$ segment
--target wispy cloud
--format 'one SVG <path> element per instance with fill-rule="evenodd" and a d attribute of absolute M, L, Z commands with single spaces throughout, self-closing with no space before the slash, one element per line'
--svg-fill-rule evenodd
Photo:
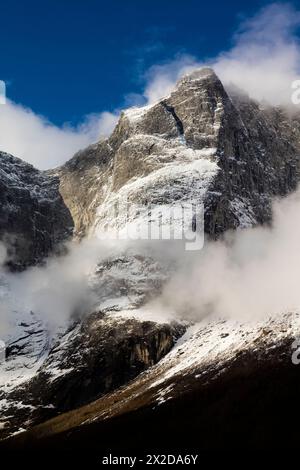
<path fill-rule="evenodd" d="M 117 120 L 117 115 L 109 112 L 105 112 L 88 116 L 84 120 L 79 126 L 75 127 L 68 125 L 60 127 L 56 126 L 51 123 L 44 117 L 36 114 L 30 109 L 7 100 L 6 104 L 0 106 L 0 150 L 10 153 L 29 162 L 38 168 L 43 169 L 52 168 L 61 164 L 71 157 L 77 151 L 96 141 L 101 137 L 110 134 Z"/>
<path fill-rule="evenodd" d="M 225 85 L 234 84 L 245 91 L 254 99 L 265 100 L 274 105 L 285 104 L 291 105 L 291 83 L 300 75 L 300 45 L 296 33 L 300 23 L 300 13 L 292 5 L 283 3 L 273 3 L 263 8 L 253 17 L 242 22 L 233 37 L 233 47 L 228 51 L 224 51 L 205 62 L 193 56 L 181 55 L 167 63 L 152 67 L 147 74 L 148 81 L 144 93 L 148 103 L 154 102 L 171 91 L 179 77 L 193 69 L 208 65 L 214 68 L 216 72 Z"/>
<path fill-rule="evenodd" d="M 219 55 L 212 63 L 216 71 L 225 83 L 232 82 L 248 92 L 250 96 L 259 100 L 264 99 L 275 105 L 282 104 L 291 104 L 291 83 L 300 74 L 300 46 L 299 41 L 295 33 L 300 24 L 300 12 L 288 4 L 274 3 L 264 8 L 254 17 L 242 23 L 235 37 L 235 44 L 231 51 Z"/>
<path fill-rule="evenodd" d="M 206 65 L 213 67 L 225 85 L 234 84 L 245 91 L 253 98 L 266 101 L 276 105 L 280 104 L 291 105 L 291 82 L 300 76 L 300 47 L 296 32 L 300 24 L 300 13 L 292 5 L 284 3 L 273 3 L 263 8 L 252 18 L 243 21 L 234 35 L 232 48 L 204 62 L 199 58 L 186 54 L 180 54 L 167 63 L 152 66 L 144 77 L 146 84 L 142 94 L 124 94 L 124 105 L 152 103 L 169 94 L 180 76 L 196 68 Z M 96 141 L 102 136 L 109 135 L 117 121 L 118 113 L 105 112 L 85 117 L 81 125 L 74 127 L 67 125 L 58 127 L 47 121 L 47 119 L 20 105 L 8 101 L 6 105 L 0 105 L 0 149 L 13 154 L 43 169 L 54 167 L 63 163 L 77 151 Z"/>
<path fill-rule="evenodd" d="M 272 227 L 258 227 L 227 233 L 225 240 L 205 243 L 204 250 L 193 255 L 193 260 L 181 258 L 179 263 L 180 267 L 163 292 L 163 301 L 168 308 L 179 313 L 185 312 L 189 316 L 194 316 L 198 319 L 211 314 L 243 320 L 256 319 L 285 312 L 299 311 L 300 299 L 299 283 L 300 269 L 299 243 L 300 227 L 299 217 L 300 201 L 300 190 L 292 195 L 274 203 Z"/>

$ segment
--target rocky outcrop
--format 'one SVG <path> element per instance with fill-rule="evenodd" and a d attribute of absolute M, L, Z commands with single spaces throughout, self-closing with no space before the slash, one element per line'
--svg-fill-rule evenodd
<path fill-rule="evenodd" d="M 201 69 L 182 78 L 170 96 L 151 106 L 129 109 L 123 113 L 111 137 L 80 153 L 57 171 L 62 195 L 74 218 L 76 231 L 79 236 L 107 226 L 124 222 L 112 221 L 114 217 L 112 209 L 119 197 L 140 204 L 170 205 L 176 201 L 193 201 L 203 202 L 205 207 L 205 231 L 214 237 L 229 229 L 270 222 L 271 215 L 271 199 L 275 196 L 282 196 L 295 189 L 299 178 L 299 135 L 300 121 L 299 116 L 290 117 L 284 110 L 267 107 L 255 102 L 236 90 L 226 91 L 218 78 L 211 69 Z"/>
<path fill-rule="evenodd" d="M 115 216 L 113 209 L 117 201 L 124 200 L 142 205 L 171 205 L 177 201 L 203 202 L 205 207 L 205 231 L 214 237 L 228 229 L 269 222 L 271 217 L 271 201 L 274 196 L 282 196 L 295 189 L 299 178 L 299 153 L 300 121 L 299 116 L 289 116 L 283 109 L 267 107 L 255 102 L 236 90 L 226 91 L 218 78 L 211 69 L 201 69 L 182 78 L 170 96 L 151 106 L 129 109 L 122 114 L 114 131 L 110 137 L 80 152 L 59 169 L 44 174 L 14 157 L 2 154 L 0 161 L 2 172 L 1 184 L 2 210 L 0 216 L 1 238 L 9 241 L 9 257 L 13 252 L 18 266 L 32 264 L 49 253 L 58 242 L 66 238 L 72 230 L 71 213 L 75 226 L 75 234 L 80 238 L 88 233 L 124 224 L 124 217 Z M 58 192 L 58 179 L 63 202 Z"/>
<path fill-rule="evenodd" d="M 6 360 L 0 364 L 0 435 L 4 437 L 64 411 L 75 408 L 123 385 L 157 362 L 170 351 L 176 340 L 185 332 L 185 325 L 167 317 L 157 316 L 151 311 L 144 312 L 141 307 L 148 301 L 156 297 L 168 275 L 168 265 L 150 257 L 143 249 L 142 254 L 137 252 L 137 247 L 111 255 L 99 263 L 88 279 L 88 286 L 80 305 L 70 318 L 64 319 L 58 328 L 50 327 L 46 319 L 38 310 L 34 312 L 26 310 L 26 304 L 17 308 L 12 319 L 13 328 L 9 329 L 6 336 L 1 336 L 6 343 Z M 15 295 L 8 290 L 6 296 Z M 1 280 L 5 289 L 5 277 Z M 64 313 L 56 310 L 57 315 Z"/>
<path fill-rule="evenodd" d="M 44 405 L 52 404 L 55 408 L 55 413 L 74 408 L 92 401 L 96 398 L 127 383 L 143 371 L 156 363 L 171 350 L 176 340 L 185 330 L 183 326 L 165 324 L 159 325 L 153 322 L 109 316 L 96 311 L 86 319 L 79 327 L 79 331 L 74 335 L 67 333 L 67 346 L 63 338 L 53 349 L 37 375 L 27 389 L 36 400 L 36 392 L 42 397 Z M 59 369 L 56 367 L 59 361 Z"/>
<path fill-rule="evenodd" d="M 60 337 L 33 378 L 4 396 L 11 404 L 6 411 L 2 409 L 1 420 L 5 424 L 0 431 L 2 438 L 26 425 L 31 426 L 48 418 L 90 402 L 103 395 L 129 382 L 142 372 L 155 364 L 171 350 L 179 336 L 184 333 L 186 327 L 176 324 L 159 324 L 149 321 L 140 321 L 133 318 L 124 318 L 101 312 L 94 312 L 83 321 L 73 326 L 64 334 Z M 0 399 L 4 395 L 0 393 Z"/>
<path fill-rule="evenodd" d="M 4 242 L 7 249 L 6 263 L 13 269 L 23 269 L 27 266 L 35 264 L 40 261 L 72 235 L 73 223 L 71 215 L 58 190 L 59 182 L 57 178 L 51 177 L 39 171 L 30 165 L 8 154 L 0 152 L 0 240 Z"/>

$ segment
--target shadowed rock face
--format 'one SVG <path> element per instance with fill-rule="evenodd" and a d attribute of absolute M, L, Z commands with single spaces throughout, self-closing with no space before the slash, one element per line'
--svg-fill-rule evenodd
<path fill-rule="evenodd" d="M 129 382 L 142 372 L 155 364 L 171 350 L 177 339 L 185 332 L 185 327 L 177 324 L 159 324 L 149 321 L 141 321 L 108 316 L 101 312 L 94 312 L 81 322 L 74 325 L 60 338 L 50 351 L 47 358 L 33 379 L 13 390 L 8 396 L 0 392 L 0 399 L 7 396 L 13 405 L 7 413 L 2 411 L 2 420 L 6 421 L 6 414 L 9 425 L 0 430 L 0 438 L 6 437 L 9 433 L 16 431 L 25 424 L 32 425 L 63 412 L 79 407 Z M 22 408 L 15 405 L 22 402 Z"/>
<path fill-rule="evenodd" d="M 205 231 L 214 238 L 228 229 L 269 222 L 271 217 L 270 203 L 273 196 L 282 196 L 295 189 L 299 178 L 299 151 L 300 121 L 299 116 L 290 117 L 281 109 L 264 107 L 235 90 L 227 93 L 218 78 L 211 69 L 201 69 L 181 79 L 170 96 L 151 106 L 124 111 L 111 137 L 79 153 L 58 171 L 61 193 L 74 218 L 76 233 L 80 236 L 106 224 L 107 210 L 118 192 L 132 202 L 142 203 L 167 204 L 196 198 L 205 205 Z M 211 164 L 210 176 L 198 170 L 204 162 Z M 161 168 L 171 167 L 168 177 L 162 177 Z M 131 185 L 138 178 L 143 190 Z M 186 170 L 190 163 L 190 171 Z"/>
<path fill-rule="evenodd" d="M 53 365 L 59 356 L 60 370 L 71 371 L 64 376 L 53 377 L 51 381 L 47 381 L 47 388 L 42 395 L 44 405 L 51 403 L 56 407 L 56 412 L 71 409 L 89 402 L 98 397 L 127 383 L 143 371 L 158 362 L 163 356 L 169 352 L 178 337 L 183 334 L 185 328 L 179 325 L 157 324 L 153 322 L 119 318 L 113 319 L 96 312 L 80 325 L 78 333 L 69 339 L 66 349 L 59 344 L 49 355 L 40 372 L 33 381 L 29 389 L 33 392 L 42 390 L 48 373 L 53 369 Z"/>
<path fill-rule="evenodd" d="M 73 225 L 72 217 L 59 192 L 59 184 L 58 179 L 40 172 L 32 166 L 6 153 L 0 152 L 0 238 L 5 244 L 8 250 L 7 263 L 12 269 L 23 269 L 27 266 L 35 264 L 40 261 L 56 248 L 63 241 L 67 239 L 72 235 Z"/>
<path fill-rule="evenodd" d="M 267 334 L 265 329 L 259 329 L 253 334 L 254 345 L 234 351 L 234 347 L 221 355 L 191 364 L 184 370 L 180 370 L 180 357 L 175 364 L 174 374 L 165 374 L 168 356 L 128 385 L 108 394 L 89 405 L 59 416 L 9 440 L 1 443 L 0 450 L 14 449 L 35 451 L 72 451 L 72 456 L 78 456 L 88 450 L 93 461 L 108 452 L 147 452 L 155 450 L 158 454 L 189 449 L 196 453 L 206 450 L 224 450 L 234 446 L 248 450 L 268 448 L 296 448 L 300 436 L 298 423 L 299 411 L 298 403 L 300 388 L 298 367 L 292 364 L 290 355 L 291 339 L 276 336 L 276 327 Z M 206 340 L 210 340 L 203 329 L 195 345 L 185 343 L 192 360 Z M 186 353 L 177 347 L 177 355 Z"/>

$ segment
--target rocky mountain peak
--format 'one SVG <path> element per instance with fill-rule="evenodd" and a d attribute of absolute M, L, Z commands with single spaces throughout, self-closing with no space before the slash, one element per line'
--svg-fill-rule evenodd
<path fill-rule="evenodd" d="M 75 235 L 80 237 L 111 225 L 119 225 L 121 221 L 113 220 L 109 215 L 116 198 L 142 203 L 146 201 L 156 204 L 170 204 L 175 201 L 199 200 L 204 203 L 206 210 L 205 229 L 210 235 L 217 236 L 229 228 L 270 221 L 270 202 L 272 196 L 286 194 L 297 186 L 299 170 L 299 152 L 300 120 L 297 116 L 292 118 L 283 110 L 264 107 L 240 93 L 227 91 L 215 73 L 211 68 L 201 68 L 190 72 L 181 78 L 170 95 L 151 105 L 139 108 L 131 108 L 123 112 L 111 136 L 80 152 L 59 169 L 47 173 L 48 181 L 59 183 L 59 191 L 75 225 Z M 37 169 L 25 172 L 38 175 Z"/>
<path fill-rule="evenodd" d="M 261 108 L 253 100 L 242 98 L 236 93 L 230 96 L 213 70 L 209 68 L 203 68 L 189 73 L 179 80 L 171 94 L 154 104 L 139 108 L 130 108 L 122 113 L 118 123 L 110 138 L 83 152 L 59 170 L 60 191 L 73 216 L 76 232 L 80 236 L 106 226 L 120 222 L 110 220 L 108 216 L 117 197 L 140 203 L 144 201 L 163 204 L 197 198 L 206 205 L 206 231 L 214 237 L 228 229 L 270 221 L 270 200 L 273 195 L 286 193 L 295 188 L 298 180 L 298 135 L 299 121 L 291 121 L 284 111 L 273 113 Z"/>
<path fill-rule="evenodd" d="M 175 86 L 174 91 L 179 90 L 184 88 L 188 89 L 189 88 L 195 91 L 198 87 L 200 89 L 209 85 L 213 88 L 214 87 L 218 88 L 223 86 L 219 78 L 213 69 L 209 67 L 203 67 L 198 69 L 190 71 L 182 76 L 177 82 Z"/>

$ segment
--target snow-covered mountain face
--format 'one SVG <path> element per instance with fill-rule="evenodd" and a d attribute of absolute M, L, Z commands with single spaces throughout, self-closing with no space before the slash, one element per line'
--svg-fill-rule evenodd
<path fill-rule="evenodd" d="M 282 110 L 262 106 L 235 91 L 229 96 L 220 81 L 211 69 L 201 69 L 181 79 L 172 94 L 151 107 L 129 109 L 123 113 L 111 137 L 77 154 L 57 172 L 60 178 L 60 191 L 73 216 L 77 235 L 89 234 L 105 227 L 123 222 L 112 220 L 112 208 L 116 201 L 123 200 L 139 204 L 172 204 L 177 201 L 195 200 L 205 204 L 205 231 L 214 236 L 230 228 L 245 227 L 271 220 L 270 203 L 273 196 L 286 194 L 295 189 L 299 176 L 299 147 L 300 125 L 299 117 L 291 118 Z"/>
<path fill-rule="evenodd" d="M 42 173 L 13 157 L 1 153 L 0 172 L 0 231 L 3 241 L 14 239 L 14 251 L 9 245 L 10 263 L 12 267 L 24 268 L 40 261 L 69 237 L 74 223 L 76 239 L 101 237 L 103 230 L 123 229 L 128 222 L 122 211 L 114 212 L 115 205 L 125 201 L 143 206 L 171 207 L 175 204 L 190 202 L 203 204 L 205 209 L 204 228 L 209 237 L 215 238 L 229 229 L 245 228 L 270 222 L 272 197 L 286 195 L 295 189 L 299 180 L 300 116 L 291 117 L 283 110 L 262 106 L 236 91 L 227 92 L 212 70 L 202 69 L 182 78 L 170 96 L 151 106 L 130 109 L 124 112 L 111 136 L 80 152 L 58 170 Z M 128 404 L 128 409 L 146 405 L 160 406 L 177 394 L 175 388 L 179 376 L 184 391 L 184 377 L 188 376 L 187 386 L 195 376 L 206 377 L 206 371 L 217 372 L 244 351 L 269 349 L 289 342 L 299 329 L 298 315 L 287 315 L 261 324 L 233 323 L 216 318 L 192 326 L 157 309 L 155 300 L 176 268 L 172 256 L 132 243 L 95 259 L 91 266 L 85 293 L 92 300 L 79 316 L 75 312 L 54 331 L 40 311 L 31 309 L 29 304 L 15 305 L 4 337 L 7 347 L 7 360 L 0 365 L 0 432 L 5 436 L 25 429 L 48 418 L 90 402 L 104 395 L 113 398 L 100 399 L 101 408 L 90 408 L 89 422 L 118 414 L 120 397 L 126 409 L 127 401 L 122 394 L 133 390 L 133 402 Z M 14 295 L 4 271 L 0 280 L 1 300 Z M 131 216 L 130 224 L 144 223 L 143 215 L 136 213 Z M 113 391 L 135 378 L 134 382 L 119 393 Z M 86 422 L 79 412 L 77 425 Z"/>
<path fill-rule="evenodd" d="M 0 152 L 0 239 L 4 242 L 8 252 L 6 261 L 11 268 L 19 270 L 39 262 L 49 254 L 61 242 L 66 240 L 72 235 L 73 223 L 70 213 L 63 201 L 58 189 L 59 182 L 57 178 L 47 176 L 30 165 L 6 153 Z"/>

